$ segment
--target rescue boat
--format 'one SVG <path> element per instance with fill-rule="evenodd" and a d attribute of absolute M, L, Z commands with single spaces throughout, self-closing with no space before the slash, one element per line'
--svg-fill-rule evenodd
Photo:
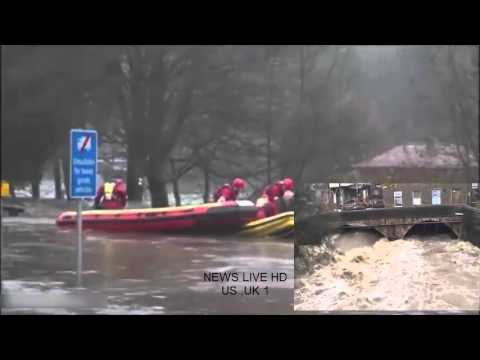
<path fill-rule="evenodd" d="M 281 236 L 289 234 L 294 230 L 294 211 L 289 211 L 265 218 L 249 222 L 242 227 L 242 229 L 239 233 L 239 235 L 246 236 L 264 237 L 267 236 Z"/>
<path fill-rule="evenodd" d="M 244 225 L 257 219 L 257 208 L 251 201 L 233 201 L 222 203 L 209 203 L 200 205 L 175 207 L 139 209 L 105 210 L 92 210 L 82 211 L 82 228 L 116 232 L 148 232 L 171 233 L 194 233 L 237 232 L 241 230 Z M 57 218 L 56 222 L 58 226 L 75 226 L 77 219 L 77 213 L 73 211 L 68 211 L 60 214 Z"/>

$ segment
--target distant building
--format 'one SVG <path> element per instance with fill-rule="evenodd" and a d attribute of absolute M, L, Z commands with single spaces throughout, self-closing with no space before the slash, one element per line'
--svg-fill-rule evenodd
<path fill-rule="evenodd" d="M 428 184 L 422 183 L 397 183 L 393 184 L 383 185 L 383 200 L 386 207 L 406 207 L 428 205 L 447 205 L 470 204 L 472 195 L 472 183 L 432 183 Z"/>
<path fill-rule="evenodd" d="M 368 160 L 355 164 L 353 172 L 344 176 L 336 178 L 337 183 L 321 184 L 316 185 L 316 207 L 325 211 L 340 210 L 352 210 L 379 207 L 406 207 L 428 205 L 439 205 L 470 204 L 476 206 L 480 206 L 480 193 L 478 187 L 478 165 L 472 155 L 467 160 L 463 149 L 454 145 L 427 144 L 407 144 L 397 146 Z"/>
<path fill-rule="evenodd" d="M 407 144 L 395 146 L 391 149 L 368 160 L 354 165 L 355 177 L 363 180 L 367 180 L 382 184 L 384 206 L 390 207 L 472 203 L 472 184 L 478 174 L 478 165 L 473 156 L 467 157 L 463 148 L 452 145 L 430 144 Z"/>
<path fill-rule="evenodd" d="M 354 171 L 355 177 L 363 181 L 367 181 L 379 183 L 395 183 L 404 182 L 427 183 L 433 182 L 446 183 L 471 183 L 477 181 L 478 173 L 478 165 L 472 153 L 467 157 L 463 148 L 455 145 L 446 145 L 434 144 L 430 145 L 422 144 L 408 144 L 396 146 L 387 151 L 372 158 L 354 165 Z"/>
<path fill-rule="evenodd" d="M 398 183 L 382 184 L 360 183 L 331 183 L 327 184 L 310 184 L 310 205 L 320 212 L 358 210 L 373 208 L 410 207 L 432 205 L 454 205 L 469 204 L 474 206 L 478 206 L 480 202 L 480 196 L 477 183 Z"/>
<path fill-rule="evenodd" d="M 308 202 L 307 204 L 316 211 L 324 212 L 344 210 L 357 210 L 371 208 L 384 207 L 383 202 L 383 194 L 381 185 L 377 185 L 365 183 L 313 183 L 307 184 Z"/>
<path fill-rule="evenodd" d="M 383 207 L 382 194 L 382 186 L 366 183 L 329 183 L 329 189 L 331 194 L 329 208 L 336 210 L 352 210 L 376 207 Z"/>

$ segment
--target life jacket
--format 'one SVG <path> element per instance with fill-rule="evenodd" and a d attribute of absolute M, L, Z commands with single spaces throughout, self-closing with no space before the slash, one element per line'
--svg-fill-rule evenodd
<path fill-rule="evenodd" d="M 285 211 L 290 211 L 294 209 L 294 197 L 295 195 L 293 191 L 291 190 L 286 190 L 282 198 L 282 202 L 285 208 L 284 212 Z"/>
<path fill-rule="evenodd" d="M 266 187 L 261 197 L 257 199 L 256 205 L 259 209 L 257 213 L 257 218 L 261 218 L 273 216 L 278 214 L 279 209 L 275 199 L 277 194 L 276 190 L 273 185 Z"/>
<path fill-rule="evenodd" d="M 114 195 L 115 186 L 116 184 L 112 182 L 108 182 L 104 184 L 104 195 L 106 200 L 112 200 Z"/>
<path fill-rule="evenodd" d="M 273 185 L 275 188 L 276 196 L 280 198 L 283 197 L 283 196 L 285 192 L 285 186 L 281 183 L 278 182 Z"/>
<path fill-rule="evenodd" d="M 125 207 L 127 198 L 126 191 L 121 183 L 108 182 L 103 185 L 103 194 L 100 199 L 100 207 L 104 209 L 121 209 Z"/>
<path fill-rule="evenodd" d="M 276 202 L 272 202 L 270 201 L 263 206 L 265 216 L 268 217 L 274 216 L 275 215 L 279 213 L 279 210 L 277 205 Z"/>
<path fill-rule="evenodd" d="M 236 199 L 238 193 L 229 183 L 223 185 L 217 189 L 214 195 L 214 201 L 217 202 L 221 197 L 225 195 L 224 193 L 228 190 L 229 196 L 224 200 L 229 201 L 237 200 Z"/>
<path fill-rule="evenodd" d="M 275 184 L 274 184 L 266 187 L 263 192 L 263 195 L 268 197 L 268 199 L 270 202 L 275 201 L 276 198 L 280 196 L 279 189 L 279 187 Z"/>

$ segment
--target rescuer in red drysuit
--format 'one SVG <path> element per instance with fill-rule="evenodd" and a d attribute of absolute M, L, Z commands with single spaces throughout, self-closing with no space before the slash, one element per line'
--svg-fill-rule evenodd
<path fill-rule="evenodd" d="M 292 179 L 287 177 L 283 181 L 284 192 L 281 201 L 283 208 L 284 211 L 292 211 L 294 207 L 294 183 Z"/>
<path fill-rule="evenodd" d="M 95 198 L 95 209 L 122 209 L 126 206 L 128 197 L 126 188 L 126 184 L 121 179 L 117 179 L 113 182 L 109 182 L 105 183 L 98 189 L 97 194 Z"/>
<path fill-rule="evenodd" d="M 293 194 L 294 183 L 291 178 L 285 178 L 284 180 L 278 181 L 266 187 L 261 196 L 257 201 L 256 206 L 260 208 L 258 215 L 259 218 L 268 217 L 273 216 L 281 212 L 288 211 L 293 207 L 293 202 L 294 192 Z"/>
<path fill-rule="evenodd" d="M 236 178 L 230 183 L 224 184 L 215 191 L 214 196 L 214 201 L 217 202 L 235 201 L 240 191 L 246 187 L 246 181 L 240 178 Z"/>

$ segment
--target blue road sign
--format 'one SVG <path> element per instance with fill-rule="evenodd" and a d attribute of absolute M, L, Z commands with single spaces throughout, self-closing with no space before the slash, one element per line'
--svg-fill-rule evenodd
<path fill-rule="evenodd" d="M 70 132 L 70 194 L 71 198 L 90 198 L 95 197 L 96 193 L 97 161 L 98 148 L 97 137 L 97 132 L 93 130 L 88 130 L 72 129 Z"/>

